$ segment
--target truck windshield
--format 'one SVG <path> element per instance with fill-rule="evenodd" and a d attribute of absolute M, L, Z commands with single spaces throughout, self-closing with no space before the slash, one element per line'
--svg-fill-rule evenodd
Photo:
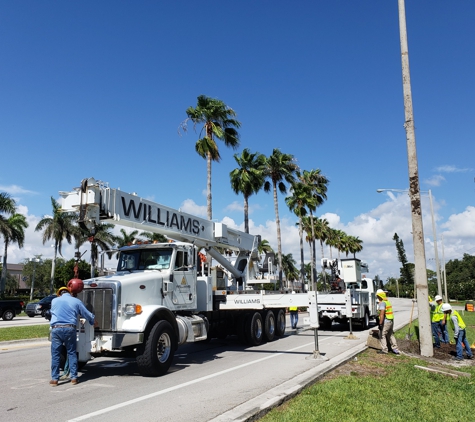
<path fill-rule="evenodd" d="M 120 259 L 118 264 L 117 271 L 122 271 L 126 270 L 130 271 L 135 270 L 169 269 L 171 260 L 172 248 L 168 248 L 164 249 L 145 249 L 122 251 L 120 255 Z"/>

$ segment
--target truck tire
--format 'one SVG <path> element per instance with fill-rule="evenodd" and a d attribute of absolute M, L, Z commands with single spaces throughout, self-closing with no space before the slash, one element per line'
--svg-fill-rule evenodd
<path fill-rule="evenodd" d="M 275 334 L 278 338 L 284 336 L 285 332 L 286 324 L 286 320 L 285 313 L 283 309 L 278 309 L 280 310 L 276 310 L 275 314 L 276 327 Z"/>
<path fill-rule="evenodd" d="M 321 329 L 324 330 L 331 330 L 332 326 L 332 321 L 330 318 L 326 317 L 321 317 L 323 318 L 319 318 L 319 324 Z"/>
<path fill-rule="evenodd" d="M 270 342 L 274 340 L 275 336 L 276 329 L 276 325 L 275 316 L 272 310 L 268 310 L 265 315 L 264 324 L 264 334 L 266 341 Z"/>
<path fill-rule="evenodd" d="M 245 331 L 246 339 L 247 343 L 253 346 L 259 346 L 263 341 L 264 335 L 262 315 L 258 312 L 255 312 L 247 317 L 245 321 Z"/>
<path fill-rule="evenodd" d="M 166 374 L 173 360 L 175 350 L 176 336 L 170 323 L 162 320 L 157 322 L 152 329 L 145 342 L 137 348 L 136 359 L 140 374 L 144 376 L 160 376 Z"/>
<path fill-rule="evenodd" d="M 368 329 L 369 327 L 369 322 L 370 318 L 369 317 L 369 313 L 367 309 L 365 310 L 365 314 L 362 320 L 362 325 L 361 323 L 362 329 L 363 331 Z"/>
<path fill-rule="evenodd" d="M 3 320 L 5 321 L 9 321 L 13 319 L 15 315 L 14 311 L 10 309 L 6 309 L 3 314 L 2 317 Z"/>

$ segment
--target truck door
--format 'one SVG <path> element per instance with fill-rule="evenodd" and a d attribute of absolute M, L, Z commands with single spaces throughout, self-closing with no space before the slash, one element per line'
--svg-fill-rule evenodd
<path fill-rule="evenodd" d="M 186 305 L 187 310 L 188 309 L 196 308 L 196 267 L 190 264 L 190 260 L 192 259 L 191 253 L 186 249 L 177 249 L 174 263 L 173 272 L 174 287 L 172 300 L 174 305 Z"/>

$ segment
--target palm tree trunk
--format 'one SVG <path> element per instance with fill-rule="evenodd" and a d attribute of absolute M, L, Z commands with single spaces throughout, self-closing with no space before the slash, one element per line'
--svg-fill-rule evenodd
<path fill-rule="evenodd" d="M 212 166 L 210 153 L 208 153 L 207 160 L 207 212 L 208 220 L 212 221 L 212 202 L 211 183 L 211 173 L 212 175 L 211 166 Z"/>
<path fill-rule="evenodd" d="M 52 261 L 51 277 L 50 282 L 50 293 L 51 295 L 54 294 L 54 283 L 55 269 L 57 254 L 58 247 L 58 243 L 59 242 L 55 241 L 54 253 L 54 257 Z"/>
<path fill-rule="evenodd" d="M 274 181 L 273 186 L 274 206 L 275 210 L 276 220 L 277 234 L 278 250 L 279 272 L 279 284 L 281 288 L 282 286 L 282 258 L 281 235 L 280 222 L 278 208 L 277 189 L 276 184 Z"/>
<path fill-rule="evenodd" d="M 249 227 L 248 208 L 248 196 L 244 195 L 244 219 L 245 233 L 249 233 Z"/>
<path fill-rule="evenodd" d="M 304 265 L 304 256 L 303 239 L 303 235 L 302 220 L 300 216 L 299 218 L 299 231 L 300 245 L 301 265 L 301 272 L 300 270 L 301 275 L 301 279 L 302 289 L 304 285 L 305 272 Z"/>

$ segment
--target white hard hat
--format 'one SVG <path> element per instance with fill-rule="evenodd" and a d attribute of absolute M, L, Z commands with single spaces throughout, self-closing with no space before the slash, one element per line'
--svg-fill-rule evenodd
<path fill-rule="evenodd" d="M 452 309 L 451 305 L 446 303 L 447 304 L 443 304 L 441 310 L 444 312 L 448 311 L 452 311 Z"/>
<path fill-rule="evenodd" d="M 443 299 L 440 295 L 436 295 L 435 297 L 435 301 L 438 301 Z"/>
<path fill-rule="evenodd" d="M 376 294 L 385 293 L 384 290 L 380 289 L 378 289 L 376 293 Z"/>

